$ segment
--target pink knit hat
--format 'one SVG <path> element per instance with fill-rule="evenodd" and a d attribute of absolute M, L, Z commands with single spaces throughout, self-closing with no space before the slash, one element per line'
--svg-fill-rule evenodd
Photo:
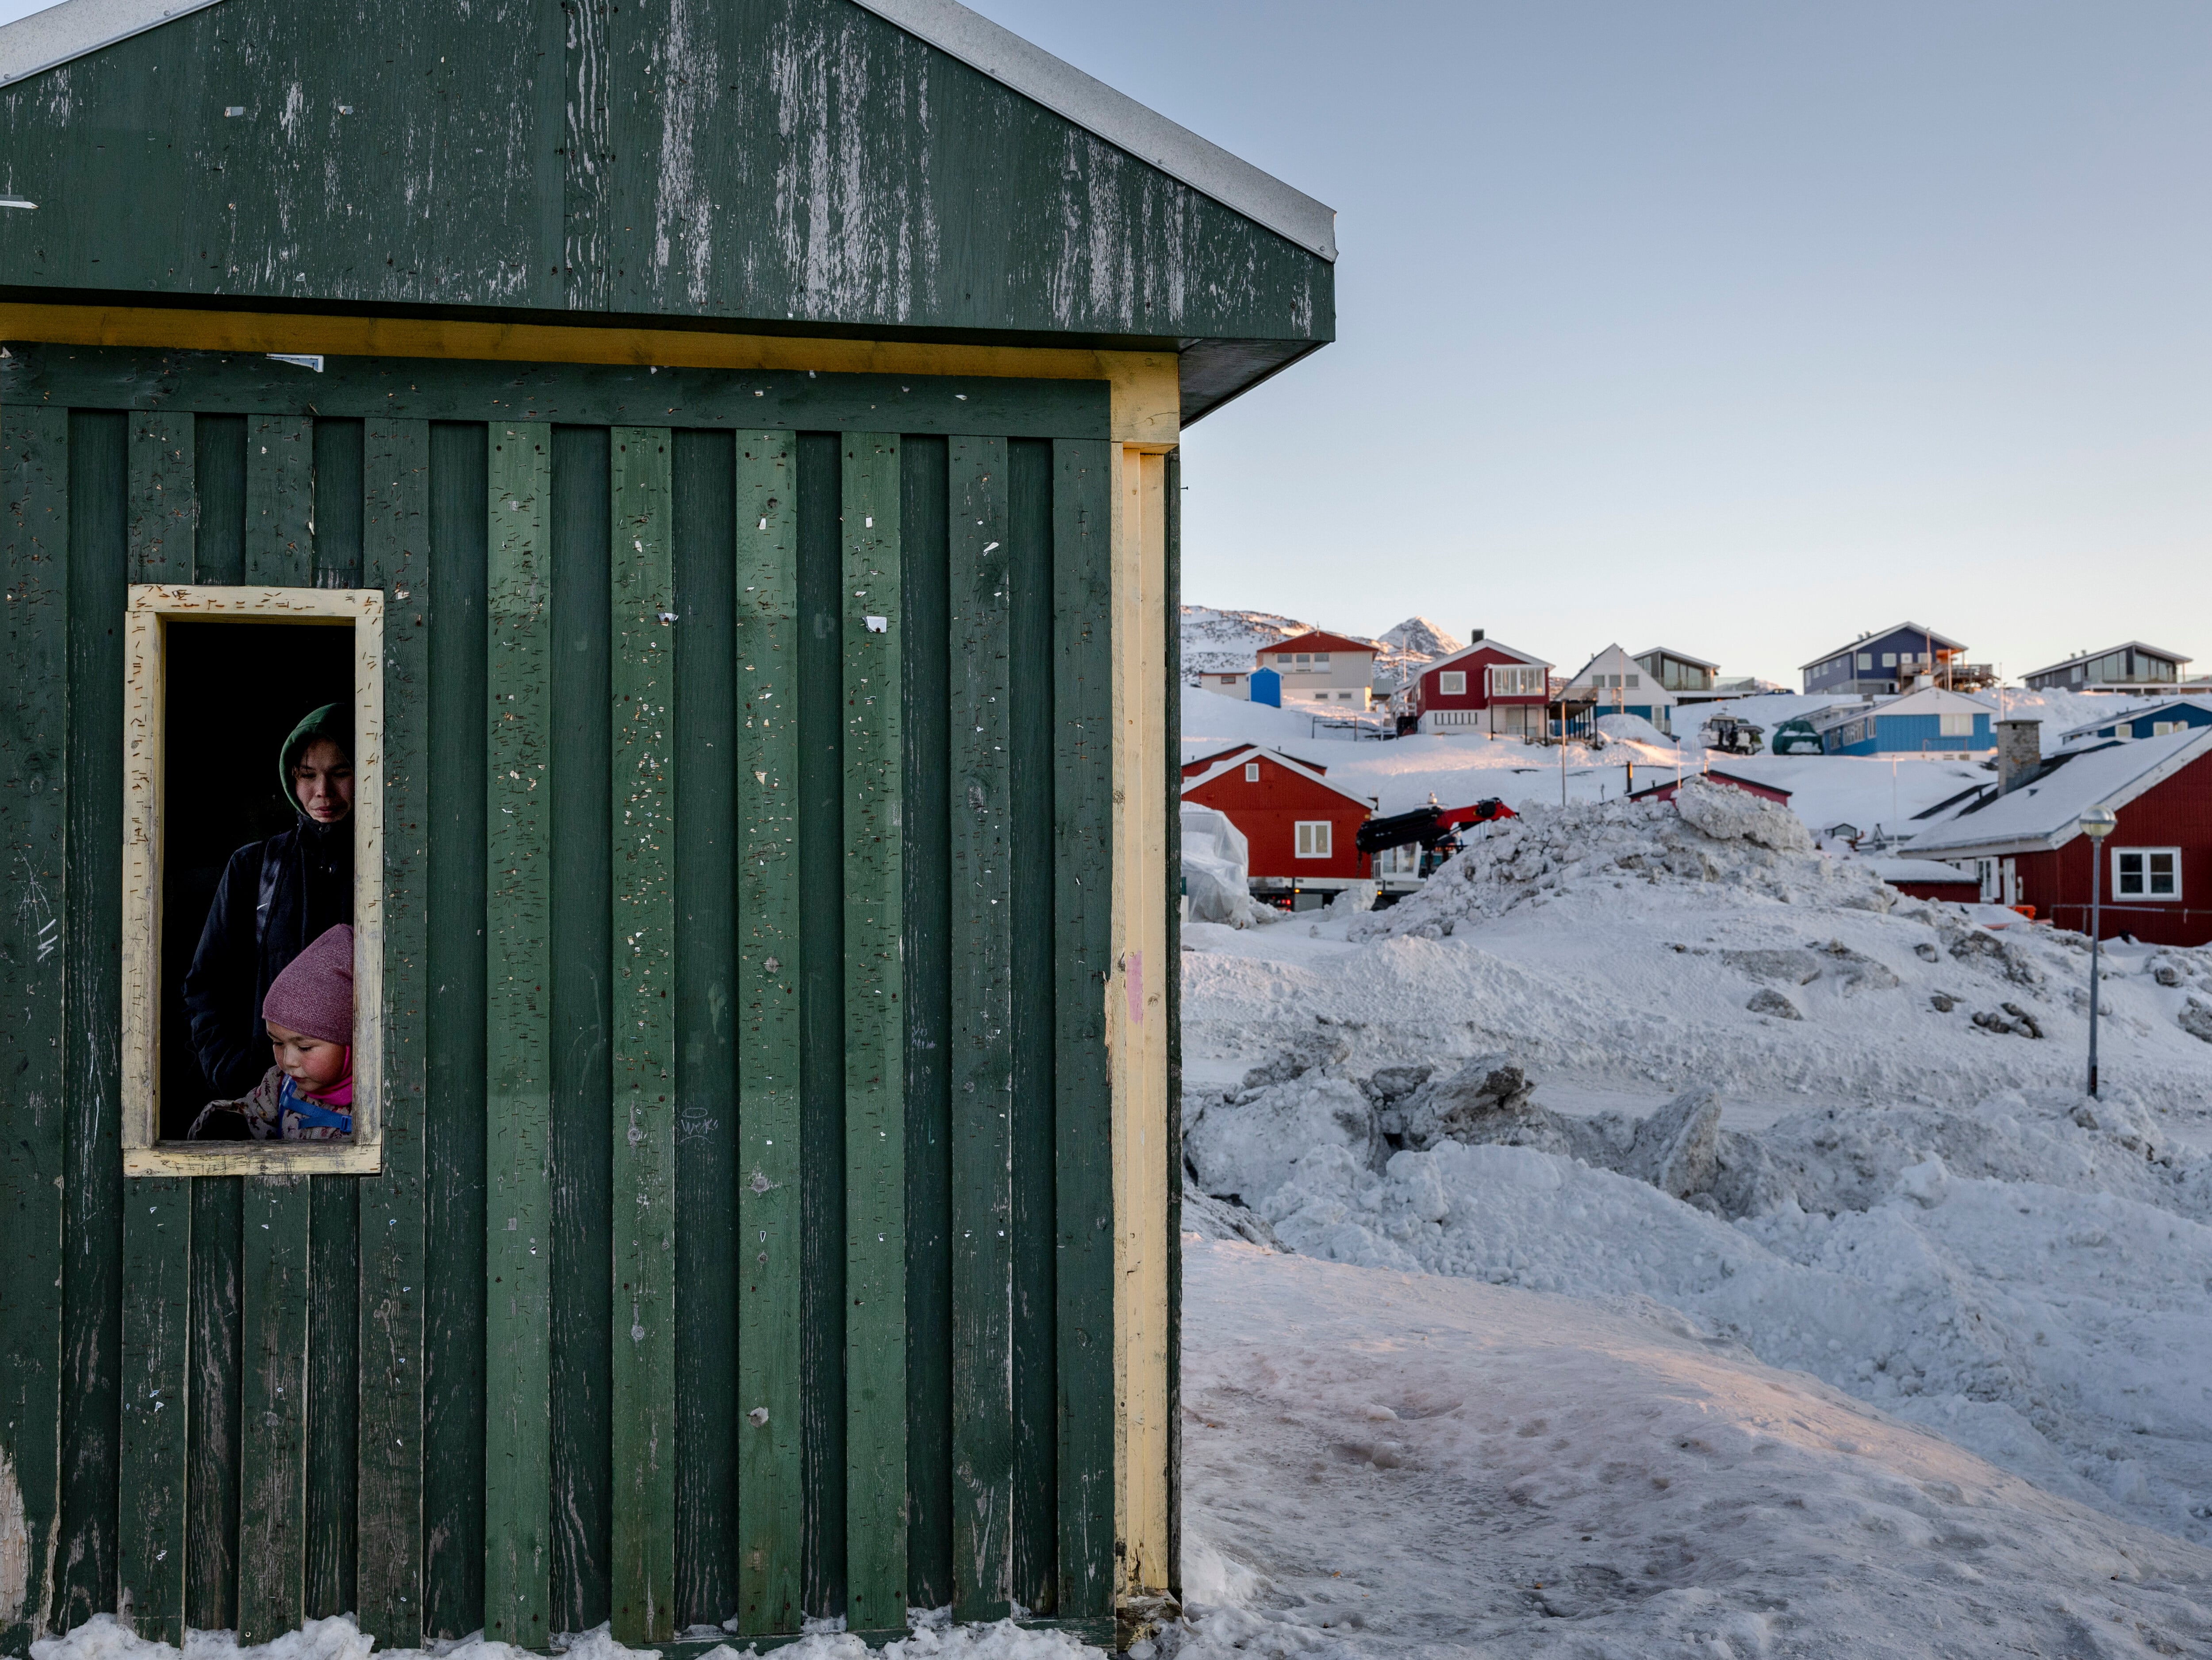
<path fill-rule="evenodd" d="M 264 997 L 263 1020 L 323 1041 L 351 1045 L 354 1022 L 354 934 L 350 927 L 341 924 L 325 931 L 276 976 Z"/>

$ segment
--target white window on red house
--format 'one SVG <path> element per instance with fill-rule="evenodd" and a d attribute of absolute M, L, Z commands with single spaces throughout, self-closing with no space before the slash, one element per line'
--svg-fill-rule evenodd
<path fill-rule="evenodd" d="M 1490 669 L 1490 690 L 1493 697 L 1542 696 L 1548 691 L 1546 670 L 1540 666 L 1493 664 Z"/>
<path fill-rule="evenodd" d="M 1296 825 L 1296 857 L 1302 858 L 1327 858 L 1332 856 L 1332 823 L 1328 821 L 1297 821 Z"/>
<path fill-rule="evenodd" d="M 2176 848 L 2112 849 L 2113 888 L 2116 898 L 2160 900 L 2178 900 L 2182 897 L 2180 851 Z"/>
<path fill-rule="evenodd" d="M 1245 781 L 1255 784 L 1260 780 L 1261 771 L 1260 763 L 1251 762 L 1246 765 L 1244 771 Z"/>
<path fill-rule="evenodd" d="M 1441 671 L 1438 676 L 1438 688 L 1440 695 L 1451 696 L 1465 695 L 1467 689 L 1467 676 L 1465 671 Z"/>

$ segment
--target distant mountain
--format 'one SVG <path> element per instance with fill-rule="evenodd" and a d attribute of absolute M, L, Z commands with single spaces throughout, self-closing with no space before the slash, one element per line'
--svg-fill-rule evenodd
<path fill-rule="evenodd" d="M 1256 651 L 1280 640 L 1310 631 L 1315 625 L 1276 614 L 1185 605 L 1180 612 L 1184 673 L 1189 675 L 1249 670 L 1255 666 Z"/>
<path fill-rule="evenodd" d="M 1382 642 L 1401 654 L 1428 661 L 1461 651 L 1463 643 L 1426 617 L 1416 615 L 1385 632 L 1381 637 Z"/>

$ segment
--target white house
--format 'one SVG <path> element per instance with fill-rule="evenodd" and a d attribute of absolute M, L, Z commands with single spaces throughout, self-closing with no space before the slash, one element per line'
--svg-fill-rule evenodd
<path fill-rule="evenodd" d="M 1257 652 L 1257 667 L 1275 670 L 1281 677 L 1281 692 L 1285 700 L 1295 699 L 1346 706 L 1364 711 L 1370 706 L 1377 646 L 1374 642 L 1313 630 L 1278 642 Z M 1226 688 L 1210 685 L 1207 688 L 1237 696 Z"/>
<path fill-rule="evenodd" d="M 1629 714 L 1641 718 L 1662 732 L 1671 731 L 1671 717 L 1678 697 L 1647 667 L 1615 644 L 1604 648 L 1565 682 L 1562 698 L 1570 704 L 1588 704 L 1592 715 Z"/>

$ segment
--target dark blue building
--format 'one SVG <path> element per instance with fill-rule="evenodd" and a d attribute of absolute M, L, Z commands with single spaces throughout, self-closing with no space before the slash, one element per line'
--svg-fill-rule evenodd
<path fill-rule="evenodd" d="M 1906 688 L 1918 676 L 1930 669 L 1939 670 L 1965 657 L 1966 646 L 1916 622 L 1908 621 L 1863 635 L 1832 652 L 1802 666 L 1804 693 L 1893 695 Z"/>
<path fill-rule="evenodd" d="M 2140 739 L 2162 736 L 2191 727 L 2212 725 L 2212 700 L 2175 699 L 2069 730 L 2063 736 L 2068 742 L 2094 737 Z"/>

